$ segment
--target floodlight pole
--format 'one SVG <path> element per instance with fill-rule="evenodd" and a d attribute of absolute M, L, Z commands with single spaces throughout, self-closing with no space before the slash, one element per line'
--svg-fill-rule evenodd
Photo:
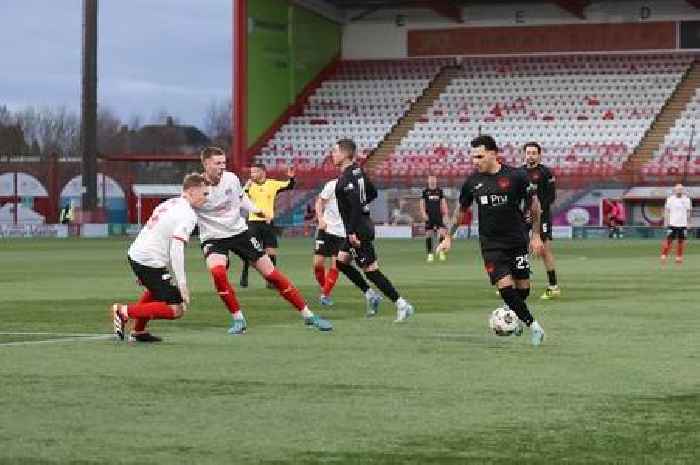
<path fill-rule="evenodd" d="M 82 197 L 82 210 L 89 212 L 95 212 L 97 205 L 97 164 L 96 160 L 97 150 L 96 130 L 97 94 L 97 40 L 98 18 L 98 0 L 83 0 L 83 32 L 81 118 L 80 147 L 82 157 L 81 168 L 83 192 Z"/>

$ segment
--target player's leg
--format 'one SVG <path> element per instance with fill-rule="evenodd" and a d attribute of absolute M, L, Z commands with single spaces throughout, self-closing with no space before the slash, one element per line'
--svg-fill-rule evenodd
<path fill-rule="evenodd" d="M 492 284 L 497 286 L 500 295 L 506 305 L 515 312 L 518 317 L 525 325 L 531 329 L 531 341 L 533 345 L 540 345 L 544 338 L 544 331 L 539 323 L 535 320 L 526 303 L 526 299 L 529 294 L 529 275 L 530 271 L 527 248 L 515 250 L 498 250 L 484 251 L 483 255 L 486 268 Z"/>
<path fill-rule="evenodd" d="M 330 297 L 330 293 L 337 280 L 338 275 L 338 271 L 333 262 L 327 273 L 324 267 L 324 262 L 327 257 L 333 260 L 333 256 L 331 248 L 331 241 L 332 237 L 323 230 L 318 230 L 315 241 L 314 260 L 314 273 L 320 288 L 320 292 L 319 301 L 321 305 L 331 306 L 333 303 Z"/>
<path fill-rule="evenodd" d="M 447 229 L 445 228 L 444 224 L 440 223 L 440 224 L 436 231 L 437 239 L 437 243 L 440 244 L 444 239 L 447 233 Z M 440 261 L 445 261 L 447 257 L 446 252 L 441 250 L 438 254 L 438 257 Z"/>
<path fill-rule="evenodd" d="M 229 262 L 228 255 L 232 242 L 232 238 L 219 240 L 205 241 L 201 246 L 205 256 L 205 261 L 217 294 L 231 315 L 231 325 L 227 332 L 232 335 L 239 335 L 244 333 L 246 329 L 246 322 L 234 289 L 228 278 L 228 268 Z"/>
<path fill-rule="evenodd" d="M 676 237 L 677 233 L 675 229 L 671 227 L 672 228 L 668 228 L 666 238 L 662 242 L 661 254 L 660 258 L 662 262 L 666 261 L 668 253 L 672 246 L 673 241 Z"/>
<path fill-rule="evenodd" d="M 146 338 L 151 335 L 146 331 L 148 320 L 146 319 L 135 319 L 133 325 L 130 335 L 134 337 L 142 337 Z M 147 303 L 153 301 L 153 294 L 150 290 L 146 289 L 145 290 L 137 303 Z"/>
<path fill-rule="evenodd" d="M 430 223 L 426 221 L 425 228 L 425 241 L 426 255 L 427 257 L 425 261 L 430 262 L 434 261 L 433 248 L 433 239 L 434 229 Z"/>
<path fill-rule="evenodd" d="M 355 259 L 358 264 L 363 270 L 366 278 L 371 282 L 387 297 L 396 305 L 397 311 L 397 317 L 395 322 L 403 322 L 415 313 L 413 306 L 401 296 L 387 276 L 383 274 L 379 268 L 376 255 L 372 241 L 366 240 L 361 242 L 360 248 L 353 249 L 356 254 Z"/>
<path fill-rule="evenodd" d="M 317 253 L 313 254 L 313 269 L 315 278 L 321 290 L 325 284 L 326 276 L 325 266 L 324 264 L 325 260 L 324 256 Z"/>
<path fill-rule="evenodd" d="M 261 238 L 261 242 L 267 254 L 275 267 L 277 267 L 278 261 L 278 242 L 274 227 L 271 223 L 263 223 L 260 236 Z M 268 280 L 267 287 L 274 290 L 274 287 Z"/>
<path fill-rule="evenodd" d="M 332 301 L 330 298 L 331 293 L 337 282 L 339 275 L 339 270 L 338 270 L 335 257 L 331 257 L 331 263 L 330 267 L 326 276 L 324 285 L 322 289 L 322 295 L 326 300 L 326 305 L 332 305 Z"/>
<path fill-rule="evenodd" d="M 288 301 L 296 310 L 298 310 L 304 319 L 305 324 L 313 326 L 322 331 L 332 330 L 332 326 L 330 322 L 314 314 L 309 308 L 300 292 L 288 278 L 280 271 L 276 268 L 268 256 L 264 254 L 262 249 L 257 241 L 244 232 L 237 239 L 238 243 L 236 247 L 235 251 L 239 256 L 244 257 L 250 261 L 252 265 L 263 277 L 277 289 L 281 297 Z"/>
<path fill-rule="evenodd" d="M 352 256 L 349 252 L 350 248 L 348 244 L 344 244 L 337 254 L 336 259 L 336 267 L 362 292 L 366 300 L 366 316 L 371 317 L 377 314 L 379 305 L 382 299 L 380 295 L 375 290 L 371 288 L 358 269 L 352 263 Z"/>
<path fill-rule="evenodd" d="M 558 284 L 556 275 L 554 254 L 553 253 L 551 243 L 552 245 L 551 223 L 549 222 L 542 223 L 540 236 L 543 243 L 543 248 L 542 259 L 547 273 L 548 281 L 548 285 L 541 297 L 544 300 L 550 300 L 558 297 L 562 294 Z"/>
<path fill-rule="evenodd" d="M 147 267 L 129 260 L 132 269 L 141 283 L 148 289 L 150 295 L 136 303 L 128 304 L 114 303 L 111 308 L 111 314 L 114 327 L 114 333 L 117 338 L 123 341 L 126 337 L 126 325 L 129 320 L 144 320 L 148 321 L 158 319 L 176 319 L 181 317 L 184 310 L 182 298 L 179 291 L 169 280 L 169 272 L 166 268 L 160 269 Z M 150 335 L 134 336 L 132 341 L 151 342 L 160 342 L 160 338 Z"/>
<path fill-rule="evenodd" d="M 686 235 L 686 228 L 678 228 L 677 246 L 676 250 L 676 254 L 675 263 L 683 263 L 683 258 L 684 250 Z"/>

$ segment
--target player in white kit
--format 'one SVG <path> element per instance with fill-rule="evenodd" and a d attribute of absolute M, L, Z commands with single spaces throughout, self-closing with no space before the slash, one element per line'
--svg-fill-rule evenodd
<path fill-rule="evenodd" d="M 322 331 L 333 330 L 330 322 L 311 312 L 299 290 L 275 267 L 256 238 L 250 234 L 245 220 L 241 215 L 241 208 L 253 213 L 265 214 L 252 203 L 243 190 L 238 177 L 233 173 L 226 170 L 226 155 L 219 147 L 207 147 L 201 153 L 201 159 L 204 169 L 204 175 L 210 187 L 210 193 L 206 203 L 195 210 L 197 214 L 201 246 L 217 292 L 232 316 L 232 323 L 228 333 L 234 335 L 244 334 L 247 329 L 247 324 L 227 275 L 227 269 L 229 264 L 228 253 L 232 252 L 251 264 L 263 277 L 277 289 L 281 296 L 293 305 L 301 314 L 306 324 Z"/>
<path fill-rule="evenodd" d="M 336 258 L 346 238 L 346 234 L 342 219 L 339 212 L 335 192 L 337 178 L 327 182 L 318 197 L 315 206 L 318 218 L 318 228 L 316 236 L 313 260 L 314 274 L 321 289 L 320 301 L 321 305 L 332 305 L 331 292 L 337 281 L 340 269 L 365 295 L 367 305 L 367 315 L 371 316 L 377 313 L 378 307 L 381 301 L 381 295 L 371 288 L 362 275 L 352 264 L 344 264 L 337 262 Z M 325 258 L 331 258 L 331 265 L 326 273 L 324 265 Z"/>
<path fill-rule="evenodd" d="M 196 224 L 197 218 L 193 208 L 202 206 L 206 201 L 209 191 L 204 176 L 195 173 L 185 176 L 182 187 L 183 191 L 180 197 L 170 199 L 158 205 L 128 250 L 128 260 L 134 273 L 146 290 L 139 301 L 134 304 L 124 304 L 116 303 L 112 305 L 111 312 L 115 336 L 122 341 L 126 338 L 125 325 L 130 320 L 134 321 L 134 327 L 129 337 L 130 342 L 160 342 L 160 338 L 146 331 L 146 322 L 156 319 L 177 319 L 182 316 L 190 299 L 184 265 L 184 245 L 188 240 Z M 171 283 L 171 271 L 174 276 L 176 285 Z"/>
<path fill-rule="evenodd" d="M 676 257 L 675 259 L 676 263 L 682 263 L 687 229 L 690 222 L 692 207 L 692 203 L 689 197 L 684 193 L 684 189 L 682 184 L 676 184 L 673 189 L 673 194 L 666 199 L 664 217 L 664 227 L 667 228 L 667 235 L 662 244 L 661 259 L 662 263 L 666 261 L 674 239 L 677 239 Z"/>

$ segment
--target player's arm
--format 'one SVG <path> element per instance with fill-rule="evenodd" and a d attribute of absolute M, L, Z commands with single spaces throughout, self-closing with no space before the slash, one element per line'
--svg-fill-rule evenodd
<path fill-rule="evenodd" d="M 542 202 L 549 206 L 553 205 L 556 199 L 556 178 L 548 168 L 547 173 L 547 179 L 545 180 L 546 184 L 546 193 L 545 198 Z"/>
<path fill-rule="evenodd" d="M 363 177 L 365 184 L 365 203 L 368 204 L 375 200 L 378 196 L 378 192 L 376 188 L 369 178 L 368 178 L 363 171 Z"/>
<path fill-rule="evenodd" d="M 670 209 L 669 200 L 667 199 L 665 203 L 664 212 L 664 218 L 663 227 L 666 228 L 669 226 L 670 220 Z"/>
<path fill-rule="evenodd" d="M 459 199 L 452 215 L 447 222 L 447 233 L 437 249 L 438 252 L 443 251 L 450 251 L 452 238 L 459 226 L 459 222 L 462 215 L 465 210 L 470 207 L 473 201 L 473 196 L 470 179 L 468 179 L 462 187 Z"/>
<path fill-rule="evenodd" d="M 688 199 L 687 218 L 687 224 L 689 228 L 691 226 L 692 206 L 692 202 L 689 197 Z"/>
<path fill-rule="evenodd" d="M 184 264 L 184 243 L 178 238 L 174 237 L 171 241 L 170 246 L 170 252 L 171 268 L 175 277 L 176 283 L 184 302 L 188 305 L 190 301 L 189 290 L 188 290 Z"/>
<path fill-rule="evenodd" d="M 295 187 L 296 183 L 295 176 L 295 171 L 294 167 L 290 166 L 287 170 L 287 175 L 289 179 L 286 181 L 277 181 L 277 193 L 282 192 L 287 190 L 291 190 Z"/>
<path fill-rule="evenodd" d="M 426 205 L 425 201 L 423 197 L 421 197 L 421 199 L 419 201 L 419 206 L 422 217 L 424 221 L 427 221 L 428 220 L 428 216 L 426 212 Z"/>
<path fill-rule="evenodd" d="M 449 215 L 449 209 L 446 198 L 443 196 L 441 199 L 440 206 L 441 216 L 443 217 L 443 221 L 446 222 L 446 220 Z"/>
<path fill-rule="evenodd" d="M 542 209 L 537 195 L 530 195 L 528 203 L 528 208 L 530 217 L 532 220 L 532 226 L 530 244 L 531 251 L 536 255 L 542 255 L 544 245 L 540 236 L 541 219 Z"/>
<path fill-rule="evenodd" d="M 323 198 L 320 194 L 316 199 L 315 206 L 315 211 L 317 216 L 318 224 L 318 229 L 325 230 L 327 226 L 323 217 L 324 210 L 328 200 Z"/>
<path fill-rule="evenodd" d="M 188 240 L 196 224 L 196 216 L 193 216 L 176 228 L 170 241 L 170 266 L 175 278 L 175 281 L 185 304 L 190 304 L 190 297 L 186 277 L 184 257 L 184 247 Z"/>

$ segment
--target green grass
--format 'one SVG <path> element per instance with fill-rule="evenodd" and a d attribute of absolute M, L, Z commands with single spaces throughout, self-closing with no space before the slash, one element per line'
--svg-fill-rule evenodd
<path fill-rule="evenodd" d="M 75 340 L 73 335 L 109 333 L 107 307 L 114 301 L 134 300 L 139 290 L 125 260 L 126 240 L 5 240 L 0 243 L 0 333 L 0 403 L 0 464 L 35 465 L 74 464 L 377 464 L 697 464 L 700 441 L 700 322 L 699 309 L 700 253 L 691 242 L 684 266 L 659 266 L 657 241 L 556 241 L 555 248 L 564 298 L 550 303 L 539 300 L 546 278 L 540 263 L 536 263 L 531 308 L 548 333 L 543 347 L 532 348 L 527 337 L 499 338 L 488 334 L 487 316 L 500 303 L 484 273 L 475 242 L 458 242 L 447 263 L 425 264 L 422 241 L 382 241 L 378 245 L 382 268 L 417 309 L 417 316 L 403 325 L 393 325 L 394 307 L 385 301 L 379 318 L 366 321 L 362 296 L 342 277 L 334 294 L 336 305 L 324 313 L 337 327 L 328 335 L 304 328 L 298 315 L 256 276 L 251 276 L 251 288 L 237 292 L 248 319 L 249 333 L 243 337 L 226 336 L 229 317 L 214 292 L 196 246 L 188 247 L 187 264 L 194 304 L 184 319 L 151 325 L 167 341 L 156 346 L 133 346 L 102 340 Z M 310 265 L 311 239 L 282 241 L 280 265 L 314 305 L 317 296 Z M 63 338 L 62 342 L 19 345 L 5 343 Z"/>

